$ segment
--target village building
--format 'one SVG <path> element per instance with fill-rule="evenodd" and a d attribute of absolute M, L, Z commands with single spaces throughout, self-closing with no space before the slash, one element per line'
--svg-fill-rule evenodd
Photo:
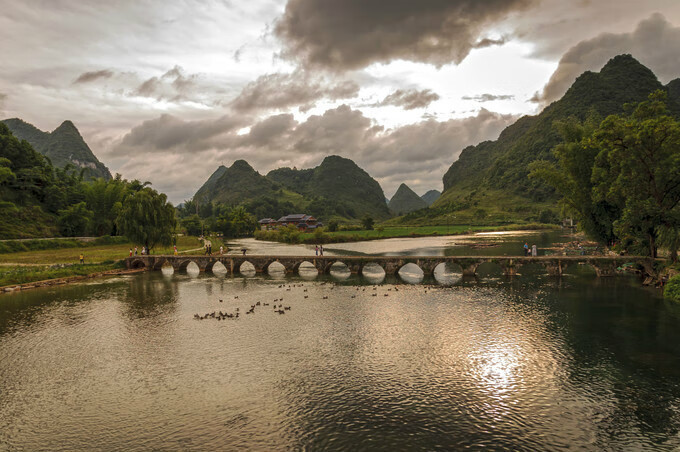
<path fill-rule="evenodd" d="M 280 227 L 285 227 L 292 224 L 301 230 L 312 230 L 323 226 L 323 223 L 319 222 L 315 217 L 304 214 L 290 214 L 277 219 L 279 220 L 274 220 L 271 218 L 265 218 L 258 221 L 261 230 L 268 230 L 277 229 Z"/>

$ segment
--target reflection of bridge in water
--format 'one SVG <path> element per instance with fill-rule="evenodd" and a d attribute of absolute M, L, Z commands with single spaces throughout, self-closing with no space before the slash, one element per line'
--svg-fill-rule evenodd
<path fill-rule="evenodd" d="M 632 263 L 649 275 L 653 274 L 653 260 L 647 257 L 633 256 L 612 257 L 608 256 L 547 256 L 533 257 L 501 256 L 466 256 L 462 257 L 444 256 L 311 256 L 235 255 L 207 256 L 197 255 L 193 256 L 149 255 L 129 257 L 125 260 L 128 268 L 146 268 L 150 270 L 159 270 L 164 266 L 172 266 L 175 271 L 185 270 L 190 263 L 195 263 L 201 271 L 212 271 L 215 264 L 220 262 L 229 273 L 239 273 L 243 264 L 250 263 L 258 274 L 267 272 L 271 264 L 277 263 L 284 267 L 286 273 L 298 273 L 301 265 L 306 262 L 323 274 L 330 273 L 331 267 L 337 263 L 345 264 L 351 273 L 359 274 L 369 264 L 379 265 L 388 275 L 398 273 L 401 268 L 408 264 L 416 264 L 426 276 L 434 274 L 435 268 L 442 264 L 459 267 L 462 274 L 468 276 L 476 276 L 480 266 L 490 264 L 498 266 L 505 275 L 511 276 L 521 273 L 520 268 L 534 264 L 543 268 L 551 276 L 561 276 L 566 268 L 574 264 L 587 265 L 593 268 L 597 276 L 613 276 L 621 265 Z"/>

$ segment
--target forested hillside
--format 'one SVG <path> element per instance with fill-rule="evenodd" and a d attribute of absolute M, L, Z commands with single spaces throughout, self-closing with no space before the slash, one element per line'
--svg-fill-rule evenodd
<path fill-rule="evenodd" d="M 529 165 L 537 160 L 555 161 L 551 150 L 563 140 L 554 124 L 572 117 L 580 122 L 593 115 L 603 119 L 610 115 L 624 112 L 626 105 L 639 103 L 646 100 L 650 93 L 660 89 L 668 91 L 668 108 L 673 115 L 680 113 L 680 80 L 674 80 L 664 87 L 652 72 L 630 55 L 620 55 L 611 59 L 599 73 L 585 71 L 574 83 L 563 97 L 547 107 L 538 116 L 525 116 L 506 128 L 495 141 L 487 141 L 466 148 L 445 174 L 443 180 L 445 190 L 440 198 L 432 205 L 430 210 L 420 215 L 412 214 L 401 221 L 438 223 L 436 222 L 477 222 L 556 221 L 558 213 L 556 202 L 559 197 L 553 188 L 540 179 L 529 177 Z"/>
<path fill-rule="evenodd" d="M 213 206 L 222 205 L 232 207 L 243 204 L 247 211 L 259 218 L 266 217 L 276 217 L 295 212 L 304 212 L 325 220 L 336 219 L 344 220 L 359 219 L 365 216 L 381 219 L 387 218 L 389 214 L 382 189 L 379 184 L 351 160 L 335 156 L 328 156 L 318 167 L 301 170 L 286 168 L 275 169 L 263 177 L 246 162 L 241 159 L 228 168 L 221 166 L 214 172 L 197 192 L 185 209 L 189 215 L 189 209 L 197 209 L 200 216 L 205 218 L 213 216 Z"/>

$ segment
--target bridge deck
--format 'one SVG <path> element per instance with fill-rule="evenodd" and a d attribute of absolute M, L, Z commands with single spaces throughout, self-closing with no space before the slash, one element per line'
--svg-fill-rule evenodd
<path fill-rule="evenodd" d="M 536 264 L 543 266 L 551 275 L 561 275 L 565 268 L 576 263 L 591 265 L 599 276 L 610 276 L 616 273 L 616 269 L 625 263 L 632 263 L 644 269 L 646 273 L 652 274 L 654 259 L 642 256 L 503 256 L 382 256 L 364 255 L 356 256 L 326 255 L 322 256 L 310 255 L 297 256 L 289 255 L 249 255 L 230 254 L 226 255 L 155 255 L 133 256 L 126 259 L 128 268 L 146 268 L 158 270 L 165 265 L 170 265 L 177 270 L 184 269 L 191 262 L 196 263 L 201 271 L 211 271 L 214 264 L 220 262 L 225 266 L 228 272 L 237 273 L 245 262 L 252 264 L 258 273 L 265 272 L 272 263 L 280 263 L 288 273 L 296 272 L 303 262 L 311 263 L 320 273 L 328 273 L 335 262 L 343 262 L 352 273 L 360 273 L 364 266 L 370 263 L 380 265 L 388 275 L 397 273 L 402 266 L 411 263 L 416 264 L 427 274 L 432 274 L 437 266 L 442 263 L 449 263 L 459 265 L 465 275 L 476 275 L 478 265 L 490 262 L 499 265 L 506 275 L 515 275 L 518 269 L 525 265 Z"/>

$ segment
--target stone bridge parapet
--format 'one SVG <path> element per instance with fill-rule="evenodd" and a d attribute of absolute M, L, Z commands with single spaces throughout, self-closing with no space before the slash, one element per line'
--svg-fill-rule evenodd
<path fill-rule="evenodd" d="M 212 271 L 213 266 L 218 262 L 223 264 L 228 273 L 239 273 L 243 264 L 247 262 L 251 264 L 257 273 L 265 273 L 274 262 L 281 264 L 287 273 L 297 273 L 301 264 L 307 262 L 313 266 L 322 274 L 329 273 L 333 264 L 339 262 L 345 264 L 351 273 L 359 274 L 367 264 L 375 264 L 383 268 L 386 274 L 396 274 L 406 264 L 415 264 L 427 275 L 432 275 L 439 264 L 446 263 L 459 266 L 464 276 L 477 276 L 479 267 L 483 264 L 491 263 L 499 266 L 505 275 L 512 276 L 521 273 L 521 268 L 528 265 L 538 265 L 544 268 L 550 276 L 560 276 L 569 265 L 578 264 L 591 266 L 599 277 L 615 275 L 617 268 L 630 262 L 641 267 L 646 274 L 653 275 L 653 259 L 641 256 L 542 256 L 538 257 L 508 256 L 324 256 L 223 255 L 219 256 L 191 255 L 176 256 L 172 255 L 145 255 L 125 258 L 128 269 L 143 268 L 151 270 L 159 270 L 165 265 L 171 265 L 175 271 L 185 270 L 191 262 L 196 264 L 200 271 Z"/>

